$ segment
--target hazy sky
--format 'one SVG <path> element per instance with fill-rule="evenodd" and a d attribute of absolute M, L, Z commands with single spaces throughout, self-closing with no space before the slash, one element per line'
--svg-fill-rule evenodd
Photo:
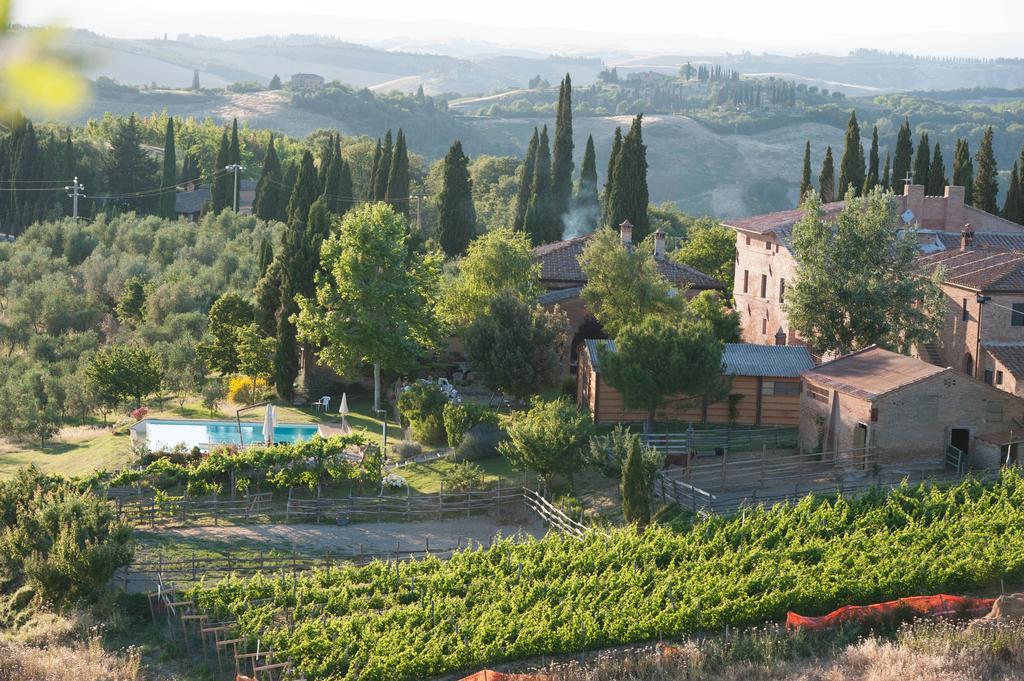
<path fill-rule="evenodd" d="M 961 0 L 860 0 L 850 3 L 815 0 L 649 1 L 645 3 L 567 0 L 517 0 L 508 3 L 491 0 L 390 0 L 386 2 L 341 2 L 334 0 L 200 0 L 15 0 L 15 20 L 35 24 L 54 21 L 120 37 L 152 37 L 190 32 L 228 37 L 290 33 L 322 33 L 366 43 L 395 38 L 418 40 L 458 38 L 506 44 L 557 47 L 552 41 L 584 47 L 626 47 L 638 51 L 662 49 L 668 35 L 719 39 L 726 48 L 735 51 L 738 46 L 792 52 L 812 49 L 840 53 L 854 46 L 885 47 L 938 54 L 1004 52 L 1016 44 L 1024 57 L 1024 42 L 1008 40 L 1006 34 L 1024 34 L 1024 0 L 975 0 L 967 5 Z M 1002 32 L 1002 40 L 981 40 L 964 34 Z M 646 44 L 641 35 L 659 35 L 663 38 Z"/>

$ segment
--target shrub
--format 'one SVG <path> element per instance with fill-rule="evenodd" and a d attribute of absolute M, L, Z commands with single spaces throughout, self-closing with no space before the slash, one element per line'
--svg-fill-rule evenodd
<path fill-rule="evenodd" d="M 257 378 L 255 385 L 255 390 L 253 390 L 253 381 L 250 377 L 244 376 L 234 376 L 230 378 L 227 395 L 228 400 L 237 404 L 252 404 L 258 401 L 265 394 L 270 390 L 270 385 L 264 378 Z"/>
<path fill-rule="evenodd" d="M 448 401 L 438 385 L 430 381 L 420 380 L 403 388 L 398 397 L 398 407 L 403 416 L 410 423 L 415 439 L 424 444 L 442 444 L 445 440 L 445 432 L 443 416 L 443 410 Z"/>
<path fill-rule="evenodd" d="M 443 489 L 450 492 L 462 492 L 471 489 L 480 489 L 484 487 L 485 472 L 473 462 L 455 463 L 442 477 Z"/>
<path fill-rule="evenodd" d="M 204 383 L 202 389 L 202 403 L 209 411 L 218 411 L 219 405 L 226 399 L 228 392 L 228 388 L 226 380 L 221 377 L 210 377 Z"/>
<path fill-rule="evenodd" d="M 534 400 L 529 411 L 515 415 L 508 429 L 508 440 L 500 443 L 498 449 L 517 468 L 535 471 L 550 485 L 555 475 L 560 474 L 568 478 L 571 484 L 573 474 L 580 466 L 592 426 L 589 415 L 580 411 L 568 398 L 562 397 L 552 401 Z"/>
<path fill-rule="evenodd" d="M 567 377 L 561 383 L 560 388 L 561 394 L 574 400 L 576 399 L 577 393 L 577 378 L 573 377 Z"/>
<path fill-rule="evenodd" d="M 498 445 L 507 438 L 506 432 L 496 425 L 488 423 L 480 423 L 471 428 L 465 435 L 455 451 L 454 457 L 455 461 L 476 461 L 494 457 L 499 454 Z"/>
<path fill-rule="evenodd" d="M 500 417 L 496 412 L 485 406 L 471 403 L 446 403 L 443 409 L 444 426 L 449 446 L 455 448 L 459 446 L 467 432 L 477 425 L 488 424 L 497 427 L 500 423 Z"/>
<path fill-rule="evenodd" d="M 393 450 L 400 460 L 410 460 L 422 454 L 422 448 L 420 444 L 416 442 L 403 440 L 397 442 L 392 445 Z"/>

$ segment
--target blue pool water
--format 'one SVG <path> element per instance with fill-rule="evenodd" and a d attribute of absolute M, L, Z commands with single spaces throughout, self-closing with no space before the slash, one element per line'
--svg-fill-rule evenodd
<path fill-rule="evenodd" d="M 190 448 L 197 446 L 201 449 L 206 450 L 221 444 L 264 444 L 263 422 L 241 422 L 241 441 L 238 424 L 234 421 L 224 420 L 184 420 L 146 419 L 132 427 L 135 436 L 146 443 L 150 450 L 170 449 L 180 444 Z M 278 443 L 288 443 L 309 439 L 318 432 L 318 426 L 313 424 L 277 423 L 274 429 L 274 441 Z"/>

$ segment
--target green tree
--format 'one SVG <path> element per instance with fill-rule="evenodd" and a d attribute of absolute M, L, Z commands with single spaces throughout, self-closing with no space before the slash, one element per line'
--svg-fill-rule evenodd
<path fill-rule="evenodd" d="M 931 164 L 929 139 L 927 133 L 922 133 L 917 148 L 914 158 L 913 171 L 913 176 L 914 184 L 923 186 L 927 189 L 930 186 L 929 181 L 929 172 Z"/>
<path fill-rule="evenodd" d="M 957 139 L 955 149 L 955 153 L 953 163 L 953 171 L 952 184 L 955 186 L 963 187 L 965 191 L 965 203 L 972 206 L 973 200 L 974 170 L 968 143 L 966 139 Z"/>
<path fill-rule="evenodd" d="M 835 200 L 835 188 L 834 183 L 835 179 L 833 158 L 832 154 L 831 147 L 827 147 L 818 183 L 821 200 L 826 203 L 831 202 Z"/>
<path fill-rule="evenodd" d="M 498 445 L 499 452 L 514 466 L 521 470 L 530 470 L 538 473 L 549 488 L 557 475 L 563 475 L 572 485 L 574 473 L 581 467 L 593 427 L 589 415 L 581 411 L 565 396 L 551 401 L 535 399 L 528 411 L 514 414 L 507 430 L 509 437 Z"/>
<path fill-rule="evenodd" d="M 672 252 L 670 256 L 674 261 L 694 268 L 725 283 L 727 290 L 731 291 L 736 258 L 736 235 L 735 231 L 713 220 L 703 218 L 690 226 L 686 239 L 679 248 Z"/>
<path fill-rule="evenodd" d="M 391 160 L 386 192 L 386 198 L 396 212 L 408 218 L 410 205 L 409 196 L 410 181 L 409 172 L 409 160 L 406 145 L 406 141 L 403 130 L 399 128 Z"/>
<path fill-rule="evenodd" d="M 1020 224 L 1024 223 L 1024 217 L 1021 212 L 1021 196 L 1020 175 L 1018 163 L 1015 161 L 1011 172 L 1003 210 L 1003 215 L 1006 219 Z"/>
<path fill-rule="evenodd" d="M 861 142 L 859 125 L 857 121 L 855 111 L 851 111 L 846 132 L 844 152 L 840 164 L 840 190 L 845 194 L 849 187 L 853 187 L 855 196 L 860 196 L 865 180 L 865 163 L 863 149 Z"/>
<path fill-rule="evenodd" d="M 997 202 L 998 186 L 998 170 L 993 149 L 993 129 L 990 125 L 984 134 L 981 144 L 975 156 L 974 161 L 976 175 L 973 184 L 973 206 L 988 213 L 996 214 L 998 210 Z"/>
<path fill-rule="evenodd" d="M 572 197 L 572 177 L 574 168 L 573 157 L 572 88 L 570 75 L 567 73 L 561 83 L 556 111 L 556 119 L 551 162 L 551 212 L 554 218 L 559 220 L 570 211 L 570 201 Z"/>
<path fill-rule="evenodd" d="M 928 184 L 926 190 L 926 194 L 932 196 L 943 196 L 948 180 L 945 175 L 945 169 L 944 160 L 942 156 L 940 144 L 936 142 L 929 167 L 928 176 Z"/>
<path fill-rule="evenodd" d="M 534 301 L 541 291 L 538 282 L 541 267 L 534 260 L 531 246 L 524 233 L 500 227 L 487 232 L 471 241 L 466 254 L 458 263 L 458 271 L 444 282 L 439 309 L 440 316 L 455 327 L 464 327 L 477 318 L 486 314 L 491 300 L 501 291 L 510 291 L 522 301 Z"/>
<path fill-rule="evenodd" d="M 419 356 L 439 343 L 439 331 L 434 316 L 441 262 L 441 254 L 429 253 L 410 256 L 406 245 L 410 231 L 405 220 L 386 205 L 366 205 L 350 212 L 343 221 L 340 232 L 332 234 L 324 244 L 321 253 L 323 271 L 313 298 L 299 297 L 298 329 L 301 338 L 320 347 L 319 359 L 340 372 L 367 362 L 374 366 L 374 409 L 381 407 L 381 369 L 400 371 L 411 366 Z"/>
<path fill-rule="evenodd" d="M 513 227 L 517 231 L 525 230 L 525 219 L 532 195 L 533 179 L 539 143 L 539 135 L 538 130 L 534 128 L 520 172 Z"/>
<path fill-rule="evenodd" d="M 626 522 L 642 528 L 650 522 L 651 510 L 650 505 L 652 494 L 652 484 L 653 480 L 649 475 L 645 465 L 644 448 L 637 434 L 630 434 L 625 443 L 627 450 L 622 470 L 620 491 L 622 498 L 622 505 L 623 515 Z"/>
<path fill-rule="evenodd" d="M 163 388 L 176 396 L 180 412 L 184 413 L 184 407 L 189 397 L 197 393 L 200 389 L 205 371 L 205 366 L 199 354 L 196 341 L 189 335 L 185 335 L 169 343 L 164 353 L 163 374 Z"/>
<path fill-rule="evenodd" d="M 274 338 L 265 337 L 256 323 L 251 323 L 238 329 L 236 333 L 236 349 L 238 365 L 238 373 L 251 379 L 253 400 L 256 400 L 258 383 L 260 379 L 270 380 L 274 375 L 274 361 L 276 350 L 276 343 Z"/>
<path fill-rule="evenodd" d="M 905 117 L 904 122 L 898 132 L 893 160 L 891 182 L 894 194 L 903 196 L 905 181 L 912 168 L 913 146 L 909 117 Z M 825 201 L 824 195 L 821 200 Z"/>
<path fill-rule="evenodd" d="M 805 144 L 801 180 L 799 191 L 798 205 L 803 203 L 803 198 L 809 190 L 813 188 L 811 177 L 811 155 L 810 142 L 808 139 Z"/>
<path fill-rule="evenodd" d="M 268 90 L 278 90 L 282 89 L 282 83 L 280 78 L 278 74 L 274 74 L 270 80 L 268 86 Z"/>
<path fill-rule="evenodd" d="M 588 308 L 597 320 L 613 338 L 627 326 L 637 320 L 656 315 L 677 318 L 681 315 L 685 304 L 683 297 L 660 272 L 652 253 L 640 248 L 627 248 L 612 228 L 602 227 L 593 234 L 580 258 L 580 264 L 587 276 L 587 282 L 581 294 Z"/>
<path fill-rule="evenodd" d="M 116 308 L 117 319 L 123 323 L 135 325 L 143 321 L 145 314 L 146 301 L 152 287 L 143 277 L 133 276 L 126 280 Z"/>
<path fill-rule="evenodd" d="M 652 432 L 657 412 L 670 400 L 682 408 L 719 396 L 723 392 L 722 377 L 722 355 L 724 347 L 708 321 L 689 316 L 673 320 L 658 316 L 639 317 L 616 334 L 614 352 L 602 345 L 598 351 L 603 380 L 619 391 L 626 407 L 646 412 L 648 430 Z"/>
<path fill-rule="evenodd" d="M 238 372 L 238 359 L 236 344 L 239 330 L 254 322 L 254 307 L 237 293 L 229 292 L 223 294 L 214 302 L 209 311 L 206 333 L 196 351 L 210 369 L 224 375 L 232 374 Z"/>
<path fill-rule="evenodd" d="M 463 152 L 461 142 L 456 139 L 443 161 L 443 177 L 441 190 L 437 198 L 438 214 L 438 240 L 445 254 L 450 257 L 463 254 L 476 233 L 476 218 L 472 195 L 472 180 L 469 173 L 468 159 Z"/>
<path fill-rule="evenodd" d="M 373 199 L 376 201 L 384 201 L 387 197 L 387 188 L 391 165 L 393 158 L 393 149 L 392 134 L 391 129 L 387 130 L 381 150 L 380 162 L 377 166 L 376 171 L 373 177 Z"/>
<path fill-rule="evenodd" d="M 535 246 L 557 240 L 561 234 L 561 220 L 555 215 L 551 187 L 551 160 L 547 130 L 546 125 L 541 130 L 534 167 L 530 201 L 524 221 L 524 229 Z"/>
<path fill-rule="evenodd" d="M 158 358 L 149 350 L 137 345 L 113 345 L 99 351 L 93 356 L 86 369 L 87 378 L 100 400 L 106 405 L 112 408 L 131 399 L 138 408 L 144 398 L 160 389 L 163 375 Z"/>
<path fill-rule="evenodd" d="M 231 136 L 228 155 L 230 165 L 241 165 L 241 154 L 237 118 L 233 119 Z M 239 195 L 240 190 L 241 174 L 234 172 L 229 173 L 228 193 L 225 197 L 225 205 L 235 209 L 235 197 Z"/>
<path fill-rule="evenodd" d="M 613 192 L 616 165 L 622 146 L 622 136 L 621 127 L 617 127 L 613 136 L 613 141 L 609 157 L 606 175 L 606 182 L 604 186 L 602 200 L 603 204 L 602 221 L 605 226 L 616 227 L 612 213 L 612 208 L 611 199 Z"/>
<path fill-rule="evenodd" d="M 868 159 L 868 170 L 862 194 L 872 190 L 879 184 L 879 168 L 880 162 L 879 154 L 878 131 L 876 124 L 872 130 L 872 136 L 870 149 Z"/>
<path fill-rule="evenodd" d="M 173 117 L 168 117 L 165 135 L 161 189 L 158 212 L 161 217 L 168 218 L 175 218 L 175 204 L 177 177 L 174 129 L 174 122 Z"/>
<path fill-rule="evenodd" d="M 376 144 L 371 169 L 369 174 L 366 194 L 367 200 L 372 202 L 378 200 L 375 194 L 378 174 L 379 174 L 382 161 L 383 150 L 380 138 L 378 138 Z"/>
<path fill-rule="evenodd" d="M 220 214 L 229 204 L 228 196 L 232 191 L 232 173 L 224 169 L 230 164 L 230 144 L 226 128 L 221 137 L 215 164 L 212 174 L 213 179 L 211 189 L 211 209 L 214 214 Z"/>
<path fill-rule="evenodd" d="M 342 217 L 354 204 L 354 191 L 350 166 L 341 153 L 340 136 L 335 135 L 333 139 L 333 151 L 328 160 L 328 166 L 324 174 L 323 193 L 329 211 Z M 400 137 L 400 141 L 404 151 L 404 137 Z M 406 159 L 406 177 L 407 175 L 407 157 Z"/>
<path fill-rule="evenodd" d="M 193 77 L 191 87 L 192 90 L 201 90 L 200 82 L 199 73 L 198 69 L 194 69 Z"/>
<path fill-rule="evenodd" d="M 554 384 L 561 374 L 562 362 L 568 339 L 568 320 L 561 310 L 545 310 L 538 305 L 524 300 L 513 291 L 506 289 L 499 292 L 490 300 L 485 314 L 474 319 L 465 330 L 464 337 L 467 356 L 475 372 L 479 373 L 483 384 L 493 391 L 520 398 L 524 398 Z"/>
<path fill-rule="evenodd" d="M 803 218 L 792 229 L 794 255 L 800 266 L 796 280 L 787 292 L 785 307 L 792 326 L 809 344 L 815 352 L 844 354 L 874 344 L 901 352 L 908 352 L 915 345 L 933 340 L 942 327 L 945 305 L 938 280 L 921 276 L 916 263 L 918 244 L 916 231 L 912 228 L 900 229 L 894 198 L 878 189 L 865 197 L 856 199 L 848 194 L 846 205 L 833 223 L 822 218 L 821 202 L 816 196 L 807 205 Z"/>
<path fill-rule="evenodd" d="M 253 207 L 253 213 L 263 220 L 286 221 L 285 201 L 283 186 L 282 168 L 275 147 L 273 134 L 271 134 L 266 154 L 264 158 L 261 174 L 256 186 Z"/>
<path fill-rule="evenodd" d="M 125 120 L 120 121 L 111 137 L 109 149 L 105 157 L 103 166 L 107 179 L 108 191 L 119 198 L 113 199 L 114 204 L 125 210 L 133 210 L 144 213 L 151 204 L 151 200 L 144 192 L 153 190 L 156 163 L 142 147 L 142 131 L 133 113 Z M 27 142 L 23 147 L 22 155 L 29 147 Z"/>
<path fill-rule="evenodd" d="M 880 187 L 885 191 L 889 191 L 892 185 L 890 175 L 891 156 L 889 152 L 887 153 L 884 164 L 883 172 L 880 181 Z"/>
<path fill-rule="evenodd" d="M 638 243 L 646 237 L 649 231 L 648 209 L 649 197 L 647 182 L 647 171 L 646 148 L 642 139 L 642 114 L 638 114 L 634 119 L 629 131 L 623 139 L 616 158 L 610 203 L 610 225 L 615 226 L 627 220 L 633 224 L 633 240 Z"/>
<path fill-rule="evenodd" d="M 737 343 L 741 341 L 740 332 L 740 317 L 736 310 L 726 307 L 719 293 L 711 290 L 704 290 L 687 302 L 686 311 L 689 316 L 709 323 L 716 337 L 724 343 Z"/>
<path fill-rule="evenodd" d="M 575 204 L 579 221 L 587 225 L 586 231 L 591 231 L 598 225 L 600 206 L 598 195 L 598 180 L 596 166 L 596 154 L 592 135 L 589 134 L 581 164 L 581 170 L 575 196 Z"/>
<path fill-rule="evenodd" d="M 273 248 L 270 237 L 264 237 L 260 242 L 259 252 L 258 254 L 257 263 L 261 276 L 264 275 L 274 259 Z"/>

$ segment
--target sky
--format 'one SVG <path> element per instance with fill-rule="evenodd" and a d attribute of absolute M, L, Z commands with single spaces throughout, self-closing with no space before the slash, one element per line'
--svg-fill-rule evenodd
<path fill-rule="evenodd" d="M 39 0 L 14 0 L 14 20 L 26 24 L 59 23 L 118 37 L 149 38 L 188 33 L 230 38 L 271 34 L 318 33 L 369 44 L 459 39 L 550 50 L 624 49 L 639 52 L 695 52 L 709 45 L 721 45 L 721 51 L 764 50 L 786 53 L 813 51 L 841 54 L 855 47 L 873 47 L 918 53 L 1024 57 L 1024 0 L 974 0 L 966 12 L 963 0 L 859 0 L 853 4 L 815 0 L 733 0 L 728 2 L 654 0 L 641 4 L 595 0 L 517 0 L 503 3 L 486 0 L 389 0 L 385 3 L 357 3 L 334 0 L 215 0 Z"/>

